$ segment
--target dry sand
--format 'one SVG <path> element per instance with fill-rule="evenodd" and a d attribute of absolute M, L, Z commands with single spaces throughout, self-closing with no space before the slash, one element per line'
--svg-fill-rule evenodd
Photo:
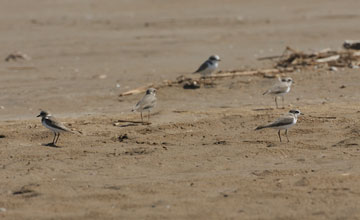
<path fill-rule="evenodd" d="M 142 94 L 118 98 L 118 94 L 133 88 L 166 79 L 173 79 L 181 74 L 193 72 L 210 54 L 217 53 L 224 59 L 220 66 L 221 70 L 270 67 L 272 63 L 256 61 L 258 57 L 281 54 L 287 45 L 306 51 L 328 48 L 339 49 L 344 39 L 359 39 L 360 1 L 282 1 L 278 0 L 246 1 L 162 1 L 158 0 L 88 1 L 46 1 L 4 0 L 0 9 L 1 58 L 17 50 L 30 55 L 32 60 L 13 62 L 0 61 L 1 86 L 0 161 L 0 219 L 360 219 L 360 179 L 359 70 L 343 69 L 333 73 L 324 69 L 300 71 L 289 74 L 295 81 L 291 93 L 285 97 L 285 109 L 273 109 L 275 103 L 271 97 L 261 95 L 264 90 L 273 84 L 274 79 L 251 76 L 217 80 L 214 87 L 195 90 L 185 90 L 176 86 L 158 90 L 158 105 L 151 117 L 151 126 L 126 121 L 138 121 L 140 116 L 129 111 Z M 289 132 L 290 143 L 280 143 L 275 130 L 254 131 L 254 127 L 271 121 L 292 108 L 298 108 L 305 114 Z M 52 133 L 42 126 L 37 117 L 40 108 L 47 109 L 73 129 L 80 130 L 82 134 L 63 134 L 59 140 L 59 148 L 43 146 L 52 140 Z"/>

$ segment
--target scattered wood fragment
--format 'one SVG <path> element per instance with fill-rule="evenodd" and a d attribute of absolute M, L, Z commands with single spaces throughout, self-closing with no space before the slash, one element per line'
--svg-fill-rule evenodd
<path fill-rule="evenodd" d="M 194 85 L 202 84 L 206 83 L 205 79 L 193 78 L 183 75 L 178 77 L 173 81 L 169 80 L 165 80 L 162 82 L 157 84 L 153 83 L 148 84 L 148 85 L 136 88 L 123 93 L 119 94 L 120 97 L 125 96 L 133 95 L 141 93 L 144 93 L 147 89 L 152 87 L 158 89 L 171 86 L 178 85 Z M 273 69 L 265 69 L 245 71 L 234 70 L 228 71 L 220 71 L 216 74 L 206 78 L 211 80 L 228 77 L 244 76 L 248 76 L 255 75 L 271 78 L 275 78 L 277 74 L 280 74 L 286 72 L 291 72 L 295 69 L 291 68 L 276 69 L 272 68 Z"/>
<path fill-rule="evenodd" d="M 271 75 L 275 78 L 275 74 L 279 74 L 285 72 L 291 72 L 295 70 L 292 68 L 278 69 L 274 68 L 272 69 L 262 69 L 258 70 L 242 71 L 232 70 L 234 71 L 228 71 L 224 72 L 220 71 L 215 75 L 211 76 L 211 78 L 222 78 L 226 77 L 243 76 L 257 75 L 262 76 Z"/>
<path fill-rule="evenodd" d="M 256 60 L 260 60 L 258 61 L 266 60 L 270 60 L 277 59 L 282 57 L 282 55 L 274 55 L 276 56 L 271 56 L 261 57 Z"/>
<path fill-rule="evenodd" d="M 324 119 L 330 119 L 334 120 L 338 118 L 334 116 L 309 116 L 313 118 Z"/>
<path fill-rule="evenodd" d="M 284 52 L 282 56 L 276 64 L 275 63 L 275 68 L 287 68 L 292 67 L 297 69 L 307 67 L 333 67 L 331 66 L 338 67 L 348 67 L 352 68 L 360 65 L 360 53 L 352 50 L 334 51 L 328 48 L 314 53 L 307 53 L 293 49 L 294 48 L 287 47 Z"/>
<path fill-rule="evenodd" d="M 334 55 L 329 57 L 317 59 L 316 62 L 320 63 L 324 63 L 338 60 L 340 57 L 340 55 Z"/>
<path fill-rule="evenodd" d="M 149 88 L 154 87 L 154 84 L 152 83 L 150 84 L 149 84 L 146 86 L 144 86 L 131 90 L 128 91 L 120 94 L 119 96 L 125 96 L 137 94 L 144 92 Z"/>
<path fill-rule="evenodd" d="M 30 60 L 30 57 L 28 55 L 18 51 L 17 51 L 13 53 L 8 55 L 5 59 L 6 62 L 9 62 L 10 60 L 17 61 L 19 59 L 26 60 Z"/>

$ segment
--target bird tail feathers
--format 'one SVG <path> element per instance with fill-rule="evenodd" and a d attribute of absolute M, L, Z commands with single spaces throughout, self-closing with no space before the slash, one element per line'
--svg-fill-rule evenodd
<path fill-rule="evenodd" d="M 255 130 L 259 130 L 267 127 L 268 126 L 258 126 L 258 128 L 257 126 Z"/>

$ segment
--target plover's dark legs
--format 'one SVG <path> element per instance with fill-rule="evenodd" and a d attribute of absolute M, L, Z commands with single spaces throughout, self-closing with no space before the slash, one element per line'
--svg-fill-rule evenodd
<path fill-rule="evenodd" d="M 279 135 L 280 142 L 282 142 L 280 133 L 280 129 L 278 132 L 278 137 Z"/>
<path fill-rule="evenodd" d="M 148 111 L 148 123 L 150 119 L 150 111 Z"/>
<path fill-rule="evenodd" d="M 54 137 L 52 143 L 53 144 L 55 144 L 55 139 L 57 135 L 55 131 L 54 133 Z"/>
<path fill-rule="evenodd" d="M 285 108 L 284 103 L 284 96 L 280 96 L 282 97 L 282 104 L 283 108 Z"/>
<path fill-rule="evenodd" d="M 55 144 L 56 144 L 59 138 L 60 134 L 61 133 L 58 133 L 57 138 L 55 142 Z"/>
<path fill-rule="evenodd" d="M 285 133 L 285 134 L 287 138 L 288 143 L 289 142 L 288 135 L 287 135 L 288 131 L 286 128 Z"/>
<path fill-rule="evenodd" d="M 142 110 L 141 113 L 141 121 L 143 122 Z"/>
<path fill-rule="evenodd" d="M 276 108 L 278 108 L 277 97 L 276 95 L 275 98 Z"/>

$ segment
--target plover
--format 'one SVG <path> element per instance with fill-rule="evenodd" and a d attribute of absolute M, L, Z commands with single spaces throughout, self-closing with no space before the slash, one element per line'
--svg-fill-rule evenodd
<path fill-rule="evenodd" d="M 220 57 L 217 55 L 213 55 L 209 57 L 194 73 L 198 73 L 201 74 L 202 77 L 210 76 L 216 69 L 218 66 L 219 61 L 221 61 Z"/>
<path fill-rule="evenodd" d="M 291 86 L 293 82 L 292 78 L 288 77 L 284 78 L 279 78 L 279 82 L 278 82 L 271 88 L 262 94 L 264 95 L 268 94 L 274 96 L 275 98 L 276 108 L 278 108 L 277 97 L 281 97 L 282 99 L 283 109 L 284 107 L 284 95 L 290 92 Z"/>
<path fill-rule="evenodd" d="M 287 134 L 289 128 L 296 124 L 298 117 L 300 114 L 303 115 L 299 110 L 290 110 L 288 113 L 282 116 L 275 121 L 267 125 L 262 126 L 258 126 L 255 130 L 259 130 L 265 128 L 270 128 L 277 129 L 278 131 L 278 135 L 281 143 L 282 139 L 281 141 L 280 131 L 282 130 L 285 130 L 285 134 L 287 138 L 288 143 L 289 141 Z"/>
<path fill-rule="evenodd" d="M 146 93 L 140 101 L 133 107 L 132 111 L 134 112 L 136 111 L 141 113 L 141 119 L 143 123 L 143 117 L 142 115 L 143 111 L 148 111 L 148 122 L 150 118 L 150 113 L 151 109 L 155 107 L 156 105 L 157 100 L 156 95 L 156 89 L 152 88 L 148 88 L 150 89 L 147 89 Z"/>
<path fill-rule="evenodd" d="M 55 146 L 59 138 L 61 132 L 73 132 L 63 124 L 60 122 L 48 112 L 42 110 L 38 116 L 36 117 L 40 117 L 42 118 L 41 121 L 44 126 L 54 132 L 54 138 L 52 142 L 50 144 Z"/>

